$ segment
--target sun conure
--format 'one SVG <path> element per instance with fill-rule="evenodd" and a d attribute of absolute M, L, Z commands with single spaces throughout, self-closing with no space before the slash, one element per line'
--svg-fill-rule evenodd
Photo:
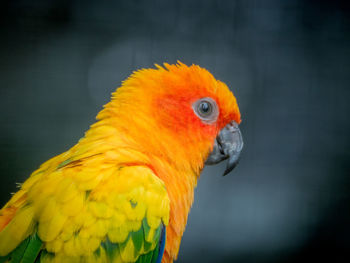
<path fill-rule="evenodd" d="M 235 97 L 224 83 L 215 79 L 208 71 L 196 65 L 187 66 L 179 61 L 176 65 L 165 64 L 154 69 L 144 69 L 134 72 L 112 95 L 111 100 L 97 116 L 97 122 L 93 124 L 77 144 L 67 151 L 45 162 L 23 183 L 18 191 L 0 211 L 0 262 L 164 262 L 171 262 L 176 259 L 199 175 L 205 163 L 212 164 L 228 159 L 226 173 L 230 172 L 236 164 L 243 145 L 238 125 L 240 121 L 240 114 Z"/>

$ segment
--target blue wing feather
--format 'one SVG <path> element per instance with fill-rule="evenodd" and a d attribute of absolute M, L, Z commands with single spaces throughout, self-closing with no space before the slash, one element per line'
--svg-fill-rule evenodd
<path fill-rule="evenodd" d="M 166 227 L 163 225 L 161 236 L 159 243 L 160 243 L 159 246 L 159 253 L 157 258 L 156 263 L 161 263 L 162 258 L 164 253 L 166 238 Z"/>

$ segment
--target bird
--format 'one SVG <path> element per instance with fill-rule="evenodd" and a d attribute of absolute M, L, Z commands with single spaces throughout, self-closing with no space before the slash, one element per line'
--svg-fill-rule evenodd
<path fill-rule="evenodd" d="M 45 162 L 29 176 L 0 211 L 0 262 L 24 263 L 43 262 L 109 262 L 170 263 L 177 259 L 180 245 L 194 196 L 194 190 L 203 168 L 206 164 L 211 165 L 227 160 L 225 176 L 237 165 L 243 146 L 243 140 L 239 127 L 241 116 L 236 98 L 225 83 L 217 79 L 207 70 L 195 64 L 189 66 L 179 61 L 174 64 L 163 63 L 152 68 L 136 70 L 112 93 L 111 99 L 97 115 L 96 120 L 75 145 L 65 152 Z"/>

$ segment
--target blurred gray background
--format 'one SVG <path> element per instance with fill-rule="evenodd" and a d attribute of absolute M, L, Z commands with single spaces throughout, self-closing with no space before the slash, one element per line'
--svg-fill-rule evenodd
<path fill-rule="evenodd" d="M 350 9 L 347 1 L 291 1 L 287 0 L 195 1 L 145 1 L 21 0 L 1 1 L 0 18 L 0 109 L 1 113 L 0 146 L 1 206 L 7 201 L 17 182 L 21 182 L 44 161 L 68 149 L 77 141 L 94 121 L 96 114 L 109 99 L 110 93 L 135 69 L 152 66 L 156 63 L 181 61 L 188 64 L 198 64 L 208 69 L 219 79 L 227 83 L 238 99 L 243 119 L 241 128 L 246 142 L 240 165 L 226 178 L 221 177 L 224 165 L 205 168 L 196 190 L 195 199 L 181 247 L 178 262 L 320 262 L 349 262 L 350 236 L 349 120 L 350 40 Z"/>

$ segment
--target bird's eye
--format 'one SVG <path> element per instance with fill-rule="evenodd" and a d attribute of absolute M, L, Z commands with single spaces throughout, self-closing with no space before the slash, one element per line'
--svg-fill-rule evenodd
<path fill-rule="evenodd" d="M 211 98 L 207 97 L 206 98 L 202 98 L 193 103 L 193 109 L 196 115 L 204 122 L 208 124 L 210 124 L 216 121 L 219 114 L 217 105 L 215 101 Z"/>
<path fill-rule="evenodd" d="M 210 103 L 206 101 L 202 101 L 202 103 L 201 101 L 198 107 L 198 111 L 201 115 L 205 116 L 210 115 L 212 111 L 212 107 Z"/>

